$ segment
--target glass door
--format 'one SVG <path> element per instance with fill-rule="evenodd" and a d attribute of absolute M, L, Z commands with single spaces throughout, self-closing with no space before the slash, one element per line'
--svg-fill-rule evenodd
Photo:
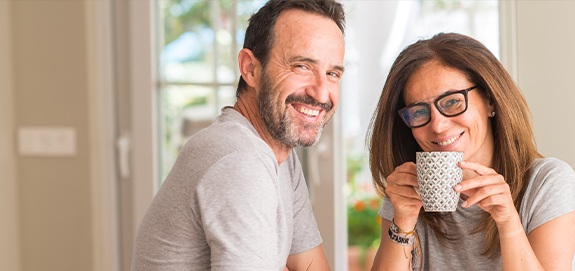
<path fill-rule="evenodd" d="M 422 37 L 428 37 L 439 32 L 457 32 L 473 36 L 488 46 L 495 54 L 499 55 L 499 28 L 498 1 L 431 0 L 421 1 L 359 1 L 341 1 L 346 10 L 346 73 L 342 81 L 340 106 L 334 118 L 326 128 L 321 139 L 315 147 L 305 150 L 298 150 L 305 170 L 314 210 L 324 241 L 324 246 L 333 270 L 369 270 L 374 250 L 379 243 L 380 223 L 377 213 L 381 200 L 374 192 L 368 167 L 365 133 L 390 66 L 401 49 Z M 243 45 L 243 37 L 249 16 L 264 4 L 265 0 L 242 1 L 228 0 L 213 1 L 201 0 L 161 0 L 157 2 L 156 37 L 158 48 L 158 81 L 155 93 L 158 107 L 157 123 L 158 147 L 158 182 L 163 181 L 183 144 L 191 135 L 210 124 L 224 105 L 233 105 L 238 78 L 237 53 Z"/>
<path fill-rule="evenodd" d="M 181 147 L 190 136 L 209 125 L 220 112 L 221 107 L 235 104 L 236 86 L 239 78 L 238 74 L 237 55 L 243 44 L 245 30 L 247 26 L 247 20 L 253 11 L 258 9 L 266 1 L 230 1 L 159 0 L 158 7 L 159 76 L 158 98 L 159 108 L 158 117 L 159 123 L 160 169 L 160 183 L 165 178 L 174 162 Z"/>

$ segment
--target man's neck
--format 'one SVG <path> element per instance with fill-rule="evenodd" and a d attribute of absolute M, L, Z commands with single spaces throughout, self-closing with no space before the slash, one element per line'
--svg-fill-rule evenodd
<path fill-rule="evenodd" d="M 260 136 L 270 147 L 274 153 L 277 160 L 278 164 L 280 164 L 287 159 L 293 149 L 289 147 L 275 139 L 268 131 L 262 118 L 257 107 L 257 103 L 255 97 L 243 97 L 246 95 L 252 95 L 247 93 L 243 93 L 237 100 L 233 108 L 245 117 L 254 127 Z"/>

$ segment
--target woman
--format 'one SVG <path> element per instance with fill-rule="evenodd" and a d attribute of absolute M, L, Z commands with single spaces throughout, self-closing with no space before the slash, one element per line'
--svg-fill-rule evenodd
<path fill-rule="evenodd" d="M 484 45 L 469 37 L 458 34 L 439 34 L 430 39 L 418 41 L 402 51 L 391 68 L 369 129 L 370 166 L 376 189 L 384 198 L 380 214 L 383 218 L 381 243 L 372 270 L 402 270 L 411 269 L 439 270 L 574 270 L 575 236 L 575 174 L 570 166 L 564 162 L 553 158 L 543 158 L 536 150 L 528 106 L 520 91 L 502 65 Z M 416 151 L 464 151 L 464 161 L 459 164 L 464 173 L 463 181 L 453 188 L 462 194 L 457 211 L 450 213 L 424 213 L 421 198 L 416 192 L 417 182 L 415 158 Z M 450 106 L 454 103 L 461 103 L 455 110 Z"/>

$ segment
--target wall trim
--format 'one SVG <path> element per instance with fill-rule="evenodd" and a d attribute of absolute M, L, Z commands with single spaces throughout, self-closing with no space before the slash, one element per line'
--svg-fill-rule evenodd
<path fill-rule="evenodd" d="M 92 199 L 92 253 L 93 271 L 120 271 L 119 206 L 115 160 L 114 84 L 112 39 L 113 35 L 112 26 L 112 4 L 110 0 L 103 1 L 85 1 L 87 58 L 89 110 L 91 191 Z"/>
<path fill-rule="evenodd" d="M 19 224 L 18 184 L 16 174 L 16 160 L 15 153 L 13 93 L 13 64 L 11 44 L 12 43 L 11 32 L 11 5 L 12 1 L 0 1 L 0 181 L 0 223 L 0 260 L 0 270 L 21 270 L 21 253 Z"/>
<path fill-rule="evenodd" d="M 148 1 L 144 3 L 137 1 L 130 1 L 129 7 L 130 61 L 131 80 L 130 85 L 132 107 L 131 118 L 132 158 L 133 204 L 133 231 L 134 237 L 141 222 L 159 186 L 158 175 L 157 103 L 156 98 L 157 93 L 156 34 L 156 1 Z"/>
<path fill-rule="evenodd" d="M 518 49 L 517 42 L 518 38 L 517 33 L 517 0 L 500 0 L 499 3 L 500 31 L 500 60 L 509 73 L 516 82 L 518 82 Z"/>

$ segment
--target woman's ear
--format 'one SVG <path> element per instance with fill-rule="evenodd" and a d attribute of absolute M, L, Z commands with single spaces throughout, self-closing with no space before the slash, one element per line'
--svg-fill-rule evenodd
<path fill-rule="evenodd" d="M 250 49 L 244 48 L 238 53 L 238 59 L 239 69 L 242 77 L 249 87 L 255 87 L 259 85 L 260 76 L 261 72 L 261 66 L 258 60 Z"/>
<path fill-rule="evenodd" d="M 488 116 L 490 117 L 494 117 L 496 113 L 495 108 L 495 106 L 492 100 L 490 100 L 488 105 L 487 108 Z"/>
<path fill-rule="evenodd" d="M 485 97 L 485 98 L 488 103 L 486 106 L 487 106 L 487 110 L 488 114 L 489 117 L 493 117 L 495 113 L 495 108 L 493 96 L 488 92 L 486 92 Z"/>

